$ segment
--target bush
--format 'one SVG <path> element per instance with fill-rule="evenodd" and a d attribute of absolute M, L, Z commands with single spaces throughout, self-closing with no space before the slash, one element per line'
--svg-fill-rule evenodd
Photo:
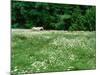
<path fill-rule="evenodd" d="M 36 2 L 26 2 L 16 1 L 12 1 L 12 7 L 11 5 L 12 11 L 12 15 L 11 13 L 12 19 L 11 17 L 12 22 L 12 26 L 10 27 L 15 28 L 29 28 L 29 29 L 33 27 L 33 26 L 36 27 L 40 27 L 40 26 L 44 27 L 44 29 L 48 30 L 52 29 L 51 30 L 55 29 L 56 30 L 83 30 L 94 31 L 96 29 L 95 22 L 96 17 L 95 19 L 96 14 L 95 11 L 95 6 L 87 6 L 77 5 L 73 5 L 57 4 L 46 3 Z"/>
<path fill-rule="evenodd" d="M 27 21 L 25 25 L 26 28 L 32 28 L 33 27 L 33 23 L 29 21 Z"/>
<path fill-rule="evenodd" d="M 11 28 L 16 28 L 20 25 L 18 23 L 14 23 L 16 24 L 11 25 Z"/>
<path fill-rule="evenodd" d="M 58 30 L 65 30 L 64 23 L 62 22 L 57 23 L 55 25 L 55 29 Z"/>

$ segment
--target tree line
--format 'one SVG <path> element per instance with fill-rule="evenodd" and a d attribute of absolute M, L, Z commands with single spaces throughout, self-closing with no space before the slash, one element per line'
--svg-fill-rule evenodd
<path fill-rule="evenodd" d="M 11 4 L 11 28 L 22 28 L 29 29 L 33 27 L 39 27 L 41 26 L 45 28 L 43 29 L 50 30 L 76 30 L 81 31 L 79 30 L 90 31 L 95 31 L 96 29 L 96 22 L 95 24 L 96 18 L 96 6 L 79 5 L 63 4 L 50 3 L 36 2 L 30 2 L 16 1 L 12 1 Z"/>

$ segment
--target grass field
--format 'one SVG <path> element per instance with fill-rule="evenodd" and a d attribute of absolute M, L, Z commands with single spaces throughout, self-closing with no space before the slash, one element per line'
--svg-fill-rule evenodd
<path fill-rule="evenodd" d="M 86 70 L 95 69 L 96 67 L 96 33 L 95 31 L 91 32 L 85 31 L 87 32 L 81 31 L 76 31 L 71 32 L 63 31 L 41 31 L 21 30 L 13 30 L 12 33 L 12 45 L 11 43 L 12 50 L 12 54 L 11 59 L 12 57 L 11 70 L 12 74 L 17 74 L 30 73 L 45 72 L 62 71 L 80 70 Z"/>

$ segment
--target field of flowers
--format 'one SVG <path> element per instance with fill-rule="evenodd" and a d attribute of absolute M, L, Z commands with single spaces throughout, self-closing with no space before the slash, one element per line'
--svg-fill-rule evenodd
<path fill-rule="evenodd" d="M 29 73 L 46 72 L 63 71 L 81 70 L 86 70 L 95 69 L 96 67 L 96 33 L 95 31 L 91 32 L 85 31 L 72 31 L 74 32 L 68 31 L 40 31 L 22 30 L 12 30 L 12 34 L 11 49 L 12 47 L 11 54 L 11 70 L 12 74 L 18 74 Z"/>

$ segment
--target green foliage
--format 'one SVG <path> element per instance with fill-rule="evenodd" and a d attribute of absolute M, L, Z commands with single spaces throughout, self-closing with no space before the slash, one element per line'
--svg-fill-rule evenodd
<path fill-rule="evenodd" d="M 96 16 L 95 18 L 96 14 L 95 16 L 96 12 L 94 11 L 96 11 L 94 7 L 90 9 L 89 8 L 86 12 L 85 19 L 86 20 L 84 24 L 88 27 L 86 28 L 90 30 L 90 31 L 95 30 L 96 26 L 95 24 Z"/>
<path fill-rule="evenodd" d="M 12 1 L 12 7 L 11 5 L 12 11 L 11 9 L 12 13 L 11 14 L 12 26 L 10 27 L 15 28 L 32 28 L 33 26 L 35 27 L 42 26 L 45 28 L 43 29 L 60 30 L 85 30 L 94 31 L 96 29 L 95 18 L 96 15 L 95 10 L 95 6 L 89 6 L 75 5 L 59 4 L 50 3 L 34 2 L 28 2 L 16 1 Z"/>
<path fill-rule="evenodd" d="M 16 23 L 10 27 L 14 28 L 17 28 L 19 26 L 18 23 Z"/>
<path fill-rule="evenodd" d="M 11 46 L 12 50 L 12 54 L 11 59 L 12 57 L 11 69 L 11 73 L 14 75 L 29 74 L 39 72 L 64 71 L 74 70 L 78 70 L 95 69 L 96 67 L 96 39 L 95 34 L 96 34 L 93 30 L 93 32 L 84 31 L 86 32 L 80 31 L 67 32 L 65 31 L 45 31 L 37 32 L 27 31 L 21 29 L 21 30 L 12 31 L 12 44 Z"/>
<path fill-rule="evenodd" d="M 55 29 L 60 30 L 64 30 L 65 29 L 64 24 L 63 22 L 60 22 L 55 24 Z"/>

